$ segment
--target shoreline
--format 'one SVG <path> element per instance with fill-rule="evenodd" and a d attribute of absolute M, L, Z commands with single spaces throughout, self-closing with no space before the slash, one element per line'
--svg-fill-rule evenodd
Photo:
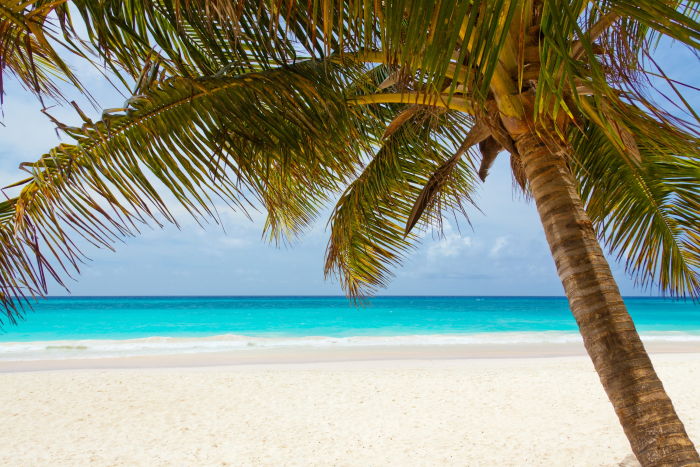
<path fill-rule="evenodd" d="M 0 373 L 15 373 L 52 371 L 124 369 L 164 369 L 269 365 L 276 366 L 357 363 L 369 362 L 495 360 L 543 359 L 565 357 L 583 357 L 587 355 L 581 342 L 493 344 L 405 345 L 300 346 L 281 346 L 262 348 L 244 348 L 222 351 L 163 353 L 144 355 L 82 357 L 76 356 L 60 358 L 0 360 Z M 653 341 L 644 344 L 651 355 L 670 354 L 700 355 L 700 342 L 677 342 Z"/>

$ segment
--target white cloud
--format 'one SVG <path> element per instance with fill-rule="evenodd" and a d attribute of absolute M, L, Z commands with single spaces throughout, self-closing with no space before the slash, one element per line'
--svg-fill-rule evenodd
<path fill-rule="evenodd" d="M 455 232 L 449 223 L 445 223 L 444 228 L 444 237 L 430 246 L 427 251 L 428 259 L 432 260 L 440 258 L 444 258 L 455 257 L 459 255 L 464 251 L 474 247 L 474 242 L 472 238 L 467 236 L 462 236 L 459 232 Z"/>
<path fill-rule="evenodd" d="M 500 236 L 495 239 L 494 243 L 489 252 L 490 257 L 497 257 L 502 252 L 505 247 L 509 245 L 509 240 L 507 236 Z"/>

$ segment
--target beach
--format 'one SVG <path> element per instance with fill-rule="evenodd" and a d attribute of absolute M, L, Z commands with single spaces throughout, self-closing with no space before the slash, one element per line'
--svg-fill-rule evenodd
<path fill-rule="evenodd" d="M 476 347 L 468 352 L 460 346 L 384 347 L 341 349 L 303 348 L 96 359 L 68 359 L 1 362 L 0 427 L 0 465 L 50 465 L 143 466 L 188 465 L 431 465 L 596 466 L 633 465 L 629 445 L 591 365 L 580 344 L 561 347 L 549 346 Z M 700 348 L 694 343 L 649 346 L 654 364 L 692 439 L 700 443 Z"/>

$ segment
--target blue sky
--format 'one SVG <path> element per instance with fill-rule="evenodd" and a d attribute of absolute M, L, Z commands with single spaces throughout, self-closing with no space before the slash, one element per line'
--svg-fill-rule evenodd
<path fill-rule="evenodd" d="M 125 239 L 114 252 L 86 247 L 85 251 L 92 260 L 81 267 L 81 274 L 68 282 L 72 295 L 340 295 L 342 291 L 336 281 L 323 279 L 323 257 L 327 241 L 326 216 L 293 246 L 279 248 L 265 243 L 261 238 L 264 213 L 253 213 L 254 223 L 243 215 L 222 207 L 223 228 L 213 225 L 203 230 L 183 213 L 179 217 L 182 228 L 146 229 L 140 237 Z M 471 229 L 465 222 L 459 230 L 453 221 L 446 223 L 444 238 L 428 234 L 421 245 L 396 273 L 391 285 L 379 294 L 404 295 L 562 295 L 563 291 L 555 270 L 534 205 L 526 202 L 513 192 L 507 156 L 502 153 L 476 198 L 482 212 L 470 208 Z M 17 167 L 20 162 L 34 160 L 60 141 L 48 119 L 40 113 L 38 101 L 11 81 L 5 97 L 3 124 L 0 128 L 0 183 L 4 186 L 22 177 Z M 691 84 L 699 85 L 697 59 L 680 47 L 661 46 L 656 56 L 672 77 L 688 81 L 691 73 Z M 104 108 L 120 106 L 124 99 L 97 72 L 82 64 L 75 63 L 84 82 Z M 624 295 L 647 295 L 654 292 L 635 287 L 622 266 L 613 261 L 611 265 Z M 80 122 L 72 109 L 56 107 L 50 111 L 64 122 Z M 49 292 L 54 295 L 64 295 L 66 291 L 53 284 Z M 700 102 L 696 93 L 690 97 L 693 103 Z"/>

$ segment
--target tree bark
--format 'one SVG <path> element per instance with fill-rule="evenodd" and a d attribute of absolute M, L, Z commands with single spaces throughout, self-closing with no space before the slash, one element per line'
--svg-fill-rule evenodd
<path fill-rule="evenodd" d="M 573 177 L 562 156 L 552 153 L 533 132 L 526 132 L 517 138 L 516 143 L 560 278 L 563 284 L 571 309 L 583 337 L 584 344 L 636 456 L 643 466 L 700 466 L 700 458 L 659 379 L 629 315 L 576 188 Z"/>

